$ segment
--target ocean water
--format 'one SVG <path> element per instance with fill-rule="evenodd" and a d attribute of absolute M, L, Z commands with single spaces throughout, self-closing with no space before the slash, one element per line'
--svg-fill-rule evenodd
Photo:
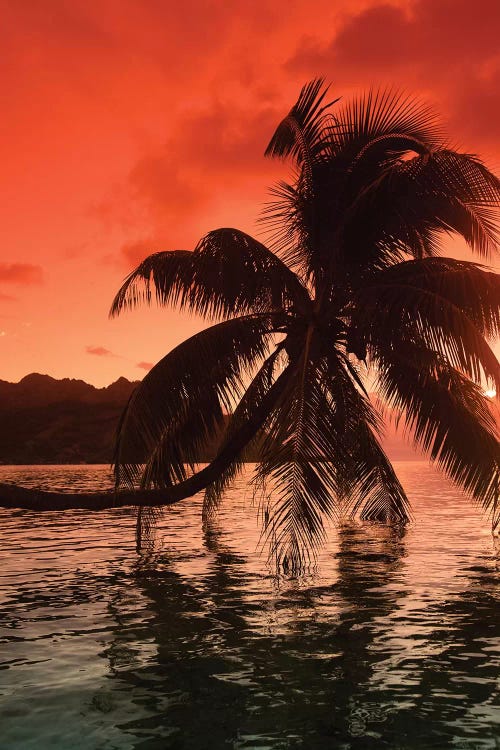
<path fill-rule="evenodd" d="M 155 543 L 137 555 L 134 538 L 135 514 L 132 509 L 90 513 L 75 511 L 58 514 L 0 510 L 0 750 L 102 750 L 336 748 L 344 749 L 463 748 L 500 748 L 500 627 L 498 541 L 492 538 L 488 519 L 426 463 L 402 461 L 395 466 L 412 502 L 416 519 L 403 535 L 383 526 L 353 523 L 332 531 L 315 569 L 299 579 L 276 577 L 259 548 L 259 531 L 251 492 L 244 477 L 229 494 L 216 520 L 203 531 L 200 516 L 200 497 L 187 500 L 165 513 L 158 525 Z M 0 467 L 0 480 L 47 487 L 99 489 L 110 483 L 107 467 Z"/>

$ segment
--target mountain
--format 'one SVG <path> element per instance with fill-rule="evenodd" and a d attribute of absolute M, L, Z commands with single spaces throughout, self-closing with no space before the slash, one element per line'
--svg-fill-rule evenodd
<path fill-rule="evenodd" d="M 37 407 L 41 407 L 66 401 L 76 401 L 88 404 L 110 403 L 124 405 L 138 382 L 129 382 L 126 378 L 121 377 L 109 386 L 104 388 L 97 388 L 81 380 L 65 378 L 60 380 L 37 373 L 31 373 L 23 378 L 17 383 L 12 383 L 0 380 L 0 409 L 6 409 Z"/>
<path fill-rule="evenodd" d="M 97 388 L 81 380 L 67 379 L 58 380 L 46 375 L 33 373 L 23 378 L 18 384 L 0 380 L 0 463 L 24 464 L 49 463 L 111 463 L 115 434 L 120 414 L 137 384 L 122 377 L 106 388 Z"/>

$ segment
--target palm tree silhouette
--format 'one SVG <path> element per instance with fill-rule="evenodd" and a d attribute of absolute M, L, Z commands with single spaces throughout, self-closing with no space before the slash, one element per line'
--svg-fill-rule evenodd
<path fill-rule="evenodd" d="M 112 304 L 112 316 L 141 303 L 171 305 L 202 315 L 214 324 L 176 347 L 148 373 L 132 396 L 122 418 L 116 446 L 115 473 L 118 489 L 153 488 L 170 503 L 204 488 L 204 514 L 212 514 L 258 438 L 261 452 L 253 481 L 264 490 L 264 528 L 277 563 L 298 570 L 323 537 L 325 520 L 347 510 L 366 519 L 406 523 L 410 512 L 407 497 L 379 441 L 383 418 L 368 394 L 369 372 L 382 399 L 394 409 L 418 446 L 477 502 L 492 509 L 499 461 L 498 430 L 483 393 L 485 382 L 500 392 L 500 366 L 487 341 L 498 334 L 500 321 L 500 278 L 484 266 L 439 255 L 443 234 L 460 234 L 474 252 L 486 260 L 497 251 L 500 182 L 477 157 L 447 149 L 439 126 L 428 108 L 412 98 L 390 91 L 373 92 L 347 103 L 329 102 L 323 81 L 317 79 L 303 87 L 300 96 L 271 139 L 265 155 L 288 160 L 294 169 L 291 183 L 279 182 L 262 217 L 269 236 L 268 247 L 238 229 L 224 228 L 209 232 L 192 252 L 180 250 L 151 254 L 128 276 Z M 216 458 L 204 469 L 196 471 L 202 445 L 223 431 Z"/>
<path fill-rule="evenodd" d="M 373 92 L 343 105 L 329 101 L 322 80 L 308 83 L 272 138 L 265 154 L 290 161 L 293 168 L 292 183 L 278 183 L 263 218 L 269 234 L 269 247 L 236 229 L 218 229 L 202 239 L 194 251 L 157 252 L 144 260 L 125 282 L 113 302 L 112 316 L 142 302 L 176 306 L 202 315 L 215 324 L 175 348 L 150 371 L 131 398 L 120 423 L 116 449 L 115 474 L 118 493 L 57 493 L 0 484 L 0 506 L 35 510 L 98 509 L 140 504 L 139 533 L 150 528 L 154 506 L 169 505 L 205 489 L 204 514 L 209 517 L 258 441 L 261 458 L 253 480 L 263 499 L 262 520 L 276 562 L 297 571 L 323 536 L 325 519 L 359 513 L 366 519 L 405 523 L 410 515 L 407 498 L 379 442 L 383 415 L 367 394 L 370 371 L 378 392 L 412 435 L 415 443 L 479 504 L 496 515 L 499 456 L 498 429 L 483 392 L 485 384 L 499 393 L 500 365 L 486 341 L 498 335 L 500 324 L 499 276 L 481 265 L 440 256 L 442 234 L 461 234 L 473 252 L 488 260 L 497 250 L 500 182 L 477 157 L 448 149 L 433 114 L 418 101 L 391 91 Z M 202 446 L 222 432 L 216 456 L 205 468 L 196 471 Z"/>

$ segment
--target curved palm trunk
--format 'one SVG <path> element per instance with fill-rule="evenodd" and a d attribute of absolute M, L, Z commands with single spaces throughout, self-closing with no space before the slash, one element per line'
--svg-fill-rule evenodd
<path fill-rule="evenodd" d="M 112 492 L 80 493 L 55 492 L 26 488 L 11 484 L 0 484 L 0 508 L 18 508 L 36 511 L 57 511 L 75 509 L 94 511 L 129 506 L 137 506 L 146 507 L 172 505 L 203 490 L 216 479 L 231 463 L 262 426 L 271 409 L 275 406 L 285 389 L 294 366 L 288 365 L 272 386 L 252 416 L 234 436 L 230 444 L 224 447 L 210 464 L 181 483 L 162 489 Z"/>

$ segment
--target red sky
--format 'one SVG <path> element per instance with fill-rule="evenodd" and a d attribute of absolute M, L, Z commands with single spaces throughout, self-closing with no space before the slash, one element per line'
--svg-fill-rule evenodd
<path fill-rule="evenodd" d="M 0 82 L 3 95 L 0 142 L 3 192 L 0 207 L 0 378 L 15 381 L 34 370 L 58 377 L 79 377 L 102 387 L 122 375 L 134 380 L 181 340 L 203 326 L 201 322 L 166 310 L 134 311 L 109 322 L 109 305 L 124 276 L 147 254 L 160 249 L 191 248 L 204 233 L 220 226 L 235 226 L 258 234 L 255 222 L 270 185 L 286 168 L 261 156 L 276 124 L 291 106 L 303 82 L 321 75 L 331 82 L 335 96 L 376 85 L 393 84 L 425 96 L 443 116 L 453 145 L 481 155 L 494 170 L 500 165 L 499 121 L 500 109 L 500 3 L 496 0 L 421 0 L 389 2 L 370 0 L 291 0 L 272 3 L 260 0 L 185 0 L 181 3 L 159 0 L 0 0 L 2 60 Z"/>

